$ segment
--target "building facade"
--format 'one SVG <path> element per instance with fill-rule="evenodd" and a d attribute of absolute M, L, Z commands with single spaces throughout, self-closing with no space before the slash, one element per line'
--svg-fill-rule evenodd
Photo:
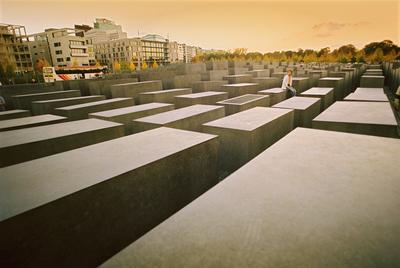
<path fill-rule="evenodd" d="M 93 29 L 88 30 L 84 33 L 86 38 L 90 40 L 92 44 L 100 43 L 114 40 L 123 39 L 127 38 L 127 33 L 122 31 L 122 27 L 121 26 L 114 23 L 114 22 L 104 18 L 96 18 L 95 20 Z"/>
<path fill-rule="evenodd" d="M 51 66 L 58 67 L 69 67 L 92 66 L 96 64 L 94 49 L 92 43 L 84 37 L 78 35 L 81 31 L 69 28 L 63 28 L 61 29 L 48 29 L 41 33 L 34 34 L 29 36 L 30 39 L 29 46 L 32 52 L 32 59 L 35 64 L 42 60 L 46 60 Z"/>
<path fill-rule="evenodd" d="M 0 63 L 4 69 L 7 68 L 8 65 L 13 67 L 16 73 L 20 73 L 29 72 L 33 71 L 33 67 L 31 54 L 28 46 L 26 42 L 27 38 L 26 31 L 24 26 L 7 24 L 0 24 Z"/>
<path fill-rule="evenodd" d="M 155 61 L 160 65 L 164 65 L 170 63 L 169 46 L 169 41 L 160 35 L 147 35 L 143 37 L 129 38 L 114 40 L 93 44 L 96 55 L 96 60 L 102 65 L 106 65 L 110 68 L 112 68 L 115 62 L 124 63 L 128 64 L 133 63 L 140 69 L 144 61 L 150 66 Z"/>

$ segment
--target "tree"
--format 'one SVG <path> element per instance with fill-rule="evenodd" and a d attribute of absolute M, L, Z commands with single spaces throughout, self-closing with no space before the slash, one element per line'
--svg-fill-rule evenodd
<path fill-rule="evenodd" d="M 159 66 L 156 60 L 154 60 L 152 66 L 153 69 L 157 69 Z"/>
<path fill-rule="evenodd" d="M 136 70 L 136 67 L 133 61 L 131 61 L 129 65 L 129 69 L 132 73 L 133 72 Z"/>
<path fill-rule="evenodd" d="M 144 70 L 148 69 L 148 66 L 146 60 L 143 60 L 143 65 L 142 63 L 141 69 Z"/>
<path fill-rule="evenodd" d="M 123 72 L 128 72 L 130 71 L 128 62 L 126 61 L 121 61 L 120 64 L 120 71 Z"/>
<path fill-rule="evenodd" d="M 101 65 L 96 59 L 95 67 L 100 68 L 101 66 Z"/>
<path fill-rule="evenodd" d="M 113 64 L 113 68 L 115 73 L 120 73 L 121 71 L 121 64 L 117 61 L 116 60 Z"/>

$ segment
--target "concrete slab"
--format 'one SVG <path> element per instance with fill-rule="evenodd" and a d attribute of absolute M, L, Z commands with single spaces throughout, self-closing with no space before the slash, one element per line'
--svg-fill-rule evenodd
<path fill-rule="evenodd" d="M 112 98 L 123 97 L 127 97 L 132 98 L 134 99 L 136 104 L 138 104 L 139 93 L 157 91 L 163 90 L 162 83 L 159 79 L 155 81 L 150 81 L 136 82 L 120 84 L 116 84 L 111 86 L 111 92 Z"/>
<path fill-rule="evenodd" d="M 353 92 L 356 93 L 368 93 L 381 94 L 385 94 L 384 89 L 385 88 L 369 88 L 361 87 L 357 87 L 355 91 Z"/>
<path fill-rule="evenodd" d="M 256 77 L 252 79 L 252 83 L 257 83 L 259 86 L 259 90 L 269 89 L 274 88 L 281 87 L 282 81 L 281 79 L 274 77 Z"/>
<path fill-rule="evenodd" d="M 214 185 L 217 181 L 216 172 L 218 141 L 217 136 L 166 128 L 154 130 L 109 141 L 1 169 L 0 175 L 0 245 L 2 250 L 1 267 L 95 267 L 100 264 L 180 209 Z"/>
<path fill-rule="evenodd" d="M 65 117 L 55 115 L 47 114 L 46 114 L 44 115 L 32 116 L 13 119 L 5 120 L 0 121 L 0 132 L 19 129 L 40 126 L 64 122 L 68 119 Z"/>
<path fill-rule="evenodd" d="M 7 120 L 19 118 L 30 116 L 31 114 L 29 110 L 25 110 L 15 109 L 16 110 L 0 111 L 0 121 L 3 120 Z"/>
<path fill-rule="evenodd" d="M 213 121 L 203 124 L 203 132 L 218 135 L 220 144 L 219 153 L 219 170 L 225 172 L 231 172 L 243 165 L 291 131 L 293 128 L 294 110 L 260 107 L 256 107 L 251 109 Z"/>
<path fill-rule="evenodd" d="M 85 96 L 69 98 L 55 99 L 50 100 L 34 101 L 31 104 L 33 114 L 36 115 L 51 113 L 54 113 L 54 109 L 59 107 L 63 107 L 73 105 L 92 102 L 104 100 L 105 96 L 101 95 L 97 95 L 95 96 Z"/>
<path fill-rule="evenodd" d="M 248 94 L 247 94 L 229 99 L 222 101 L 216 103 L 219 105 L 223 105 L 225 108 L 225 115 L 229 115 L 247 110 L 258 106 L 262 107 L 266 107 L 270 105 L 270 97 L 266 95 Z"/>
<path fill-rule="evenodd" d="M 174 97 L 180 95 L 191 94 L 193 89 L 189 88 L 181 88 L 179 89 L 173 89 L 156 91 L 150 92 L 140 93 L 139 96 L 139 103 L 142 104 L 154 102 L 167 103 L 174 103 Z"/>
<path fill-rule="evenodd" d="M 344 102 L 337 102 L 332 105 L 326 110 L 314 119 L 312 123 L 313 128 L 353 133 L 389 137 L 398 137 L 397 132 L 397 122 L 389 103 L 383 102 L 372 102 L 350 101 L 346 101 Z"/>
<path fill-rule="evenodd" d="M 256 94 L 258 90 L 259 86 L 257 83 L 240 83 L 236 84 L 230 84 L 221 86 L 220 91 L 223 91 L 228 93 L 228 97 L 231 98 L 239 96 L 246 94 Z"/>
<path fill-rule="evenodd" d="M 253 76 L 251 77 L 269 77 L 270 75 L 270 70 L 268 69 L 259 69 L 261 70 L 257 70 L 247 71 L 246 74 L 249 74 Z"/>
<path fill-rule="evenodd" d="M 277 88 L 274 88 L 258 91 L 257 94 L 266 95 L 268 95 L 270 98 L 270 105 L 274 105 L 286 99 L 287 91 L 279 87 L 275 87 Z"/>
<path fill-rule="evenodd" d="M 227 69 L 229 70 L 228 71 L 229 75 L 233 75 L 246 74 L 247 71 L 249 70 L 248 67 L 231 67 Z"/>
<path fill-rule="evenodd" d="M 205 72 L 201 73 L 201 80 L 204 81 L 214 81 L 212 80 L 222 81 L 224 76 L 226 76 L 229 74 L 227 69 L 223 70 L 209 70 Z"/>
<path fill-rule="evenodd" d="M 103 79 L 99 80 L 91 81 L 88 82 L 88 87 L 90 95 L 105 95 L 107 99 L 108 98 L 111 98 L 111 86 L 115 84 L 121 84 L 125 83 L 138 82 L 138 78 L 121 78 L 119 79 Z"/>
<path fill-rule="evenodd" d="M 14 106 L 15 107 L 19 109 L 31 110 L 31 104 L 33 101 L 44 100 L 57 99 L 62 98 L 77 97 L 81 96 L 81 94 L 79 90 L 68 90 L 66 91 L 58 91 L 39 93 L 28 94 L 18 95 L 11 96 Z"/>
<path fill-rule="evenodd" d="M 302 93 L 301 94 L 302 97 L 309 97 L 320 98 L 321 100 L 321 112 L 330 106 L 334 101 L 334 88 L 324 87 L 313 87 L 308 90 Z"/>
<path fill-rule="evenodd" d="M 0 152 L 4 157 L 0 158 L 0 167 L 7 166 L 62 152 L 104 141 L 120 137 L 124 135 L 124 129 L 122 124 L 115 123 L 96 119 L 88 119 L 73 122 L 69 122 L 50 125 L 0 132 Z"/>
<path fill-rule="evenodd" d="M 228 93 L 224 92 L 208 91 L 207 92 L 203 92 L 190 94 L 185 95 L 175 96 L 175 107 L 177 108 L 181 108 L 197 104 L 200 104 L 213 105 L 220 101 L 225 100 L 228 98 Z"/>
<path fill-rule="evenodd" d="M 223 81 L 199 81 L 193 82 L 191 88 L 192 86 L 193 93 L 196 93 L 208 91 L 219 91 L 221 86 L 228 83 L 225 80 Z"/>
<path fill-rule="evenodd" d="M 108 110 L 126 107 L 133 106 L 135 101 L 131 98 L 114 98 L 100 101 L 87 103 L 56 108 L 53 113 L 67 117 L 71 120 L 87 119 L 89 114 L 89 113 L 93 113 Z"/>
<path fill-rule="evenodd" d="M 297 90 L 298 94 L 299 94 L 305 91 L 311 87 L 309 87 L 310 79 L 307 77 L 293 77 L 292 79 L 293 87 Z"/>
<path fill-rule="evenodd" d="M 342 100 L 344 96 L 344 88 L 343 90 L 344 79 L 340 77 L 322 77 L 324 78 L 320 78 L 318 82 L 318 87 L 333 87 L 334 89 L 334 91 L 335 101 Z"/>
<path fill-rule="evenodd" d="M 345 96 L 344 101 L 363 101 L 382 102 L 389 102 L 389 100 L 387 96 L 383 93 L 363 92 L 356 92 L 349 94 L 346 98 Z"/>
<path fill-rule="evenodd" d="M 156 128 L 163 126 L 168 127 L 196 131 L 201 131 L 201 125 L 208 122 L 224 117 L 225 115 L 224 107 L 219 106 L 215 105 L 194 105 L 187 107 L 178 109 L 138 119 L 132 121 L 132 129 L 134 133 Z"/>
<path fill-rule="evenodd" d="M 369 87 L 374 88 L 378 87 L 382 88 L 384 87 L 384 83 L 385 77 L 383 76 L 377 76 L 363 75 L 362 77 L 361 75 L 360 87 Z"/>
<path fill-rule="evenodd" d="M 110 110 L 94 113 L 89 114 L 89 118 L 95 118 L 109 121 L 124 124 L 125 128 L 125 134 L 132 134 L 132 120 L 164 112 L 174 110 L 174 104 L 162 103 L 149 103 L 145 104 L 128 107 Z"/>
<path fill-rule="evenodd" d="M 400 202 L 398 172 L 398 155 L 400 144 L 399 140 L 360 135 L 297 128 L 264 152 L 193 202 L 103 264 L 100 268 L 123 267 L 243 267 L 395 267 L 400 265 L 399 253 L 400 237 L 397 230 L 400 226 L 400 220 L 397 216 Z"/>
<path fill-rule="evenodd" d="M 250 83 L 252 79 L 253 76 L 249 74 L 238 74 L 234 75 L 228 75 L 223 77 L 223 81 L 224 80 L 228 81 L 228 84 L 248 83 Z"/>
<path fill-rule="evenodd" d="M 320 112 L 321 102 L 321 98 L 299 97 L 293 97 L 272 106 L 274 108 L 295 109 L 294 116 L 294 126 L 297 127 L 299 126 L 304 127 L 311 127 L 311 122 Z"/>

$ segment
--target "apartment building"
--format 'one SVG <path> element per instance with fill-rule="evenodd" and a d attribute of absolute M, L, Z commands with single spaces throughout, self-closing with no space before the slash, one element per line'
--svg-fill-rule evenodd
<path fill-rule="evenodd" d="M 91 40 L 92 45 L 93 44 L 110 41 L 114 40 L 123 39 L 127 38 L 127 33 L 122 31 L 122 27 L 114 22 L 104 18 L 96 18 L 94 23 L 94 27 L 91 29 L 87 30 L 84 34 L 87 39 Z"/>
<path fill-rule="evenodd" d="M 63 28 L 61 29 L 46 29 L 45 32 L 34 34 L 29 36 L 30 40 L 29 45 L 32 55 L 33 62 L 36 63 L 41 59 L 45 59 L 49 64 L 55 67 L 69 67 L 92 66 L 96 64 L 94 48 L 92 44 L 85 37 L 79 36 L 80 30 L 68 28 Z"/>
<path fill-rule="evenodd" d="M 33 70 L 32 60 L 28 45 L 26 43 L 27 37 L 25 27 L 20 25 L 16 25 L 0 23 L 0 63 L 5 69 L 9 65 L 14 67 L 16 73 L 21 73 L 34 71 Z"/>

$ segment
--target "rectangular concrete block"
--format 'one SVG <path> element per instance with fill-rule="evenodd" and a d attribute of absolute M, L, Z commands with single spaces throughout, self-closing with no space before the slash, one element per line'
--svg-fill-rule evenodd
<path fill-rule="evenodd" d="M 138 78 L 125 78 L 121 79 L 105 79 L 93 81 L 89 81 L 88 86 L 90 95 L 105 95 L 107 99 L 108 98 L 111 98 L 111 86 L 115 84 L 120 84 L 127 83 L 138 82 Z"/>
<path fill-rule="evenodd" d="M 201 73 L 201 80 L 204 81 L 211 81 L 216 80 L 218 81 L 223 80 L 223 77 L 228 75 L 228 70 L 210 70 L 203 73 Z"/>
<path fill-rule="evenodd" d="M 230 67 L 228 70 L 228 74 L 231 75 L 235 75 L 246 74 L 246 72 L 250 69 L 246 67 Z"/>
<path fill-rule="evenodd" d="M 0 170 L 0 245 L 2 252 L 1 267 L 96 267 L 183 207 L 217 183 L 216 165 L 217 161 L 218 140 L 216 136 L 167 128 L 158 129 L 128 136 L 8 167 Z"/>
<path fill-rule="evenodd" d="M 270 104 L 271 106 L 281 102 L 285 100 L 286 98 L 287 93 L 286 90 L 279 87 L 274 88 L 262 90 L 257 92 L 257 94 L 266 95 L 268 95 L 270 98 Z"/>
<path fill-rule="evenodd" d="M 203 92 L 190 94 L 185 95 L 175 96 L 175 108 L 181 108 L 197 104 L 202 104 L 211 105 L 215 104 L 220 101 L 225 100 L 228 98 L 228 93 L 224 92 L 208 91 L 207 92 Z"/>
<path fill-rule="evenodd" d="M 206 63 L 206 69 L 209 70 L 227 70 L 228 68 L 228 61 L 209 61 L 207 62 Z"/>
<path fill-rule="evenodd" d="M 203 125 L 203 132 L 218 135 L 220 143 L 219 156 L 219 164 L 221 172 L 231 172 L 240 167 L 288 133 L 293 129 L 294 114 L 293 110 L 261 107 L 257 107 L 244 111 L 213 121 L 207 123 Z"/>
<path fill-rule="evenodd" d="M 279 71 L 278 69 L 278 72 L 275 68 L 275 70 L 271 75 L 271 77 L 274 77 L 279 79 L 283 79 L 284 77 L 287 73 L 283 71 Z"/>
<path fill-rule="evenodd" d="M 152 102 L 154 103 L 149 103 L 145 104 L 122 108 L 110 110 L 94 113 L 89 114 L 89 118 L 95 118 L 114 122 L 124 124 L 125 128 L 125 134 L 132 134 L 131 124 L 132 126 L 132 120 L 152 115 L 164 112 L 174 110 L 174 104 L 162 103 L 158 103 Z"/>
<path fill-rule="evenodd" d="M 378 88 L 382 88 L 384 87 L 384 83 L 385 77 L 383 76 L 377 76 L 363 75 L 362 77 L 361 75 L 360 87 L 365 87 Z"/>
<path fill-rule="evenodd" d="M 142 104 L 154 102 L 167 103 L 174 103 L 174 97 L 180 95 L 191 94 L 193 89 L 189 88 L 180 88 L 178 89 L 172 89 L 157 91 L 141 93 L 139 95 L 139 103 Z"/>
<path fill-rule="evenodd" d="M 282 83 L 282 80 L 278 78 L 274 77 L 257 77 L 252 79 L 252 83 L 256 83 L 259 84 L 259 90 L 261 90 L 275 88 L 281 87 Z"/>
<path fill-rule="evenodd" d="M 236 75 L 228 75 L 223 77 L 223 81 L 224 80 L 228 81 L 228 84 L 248 83 L 250 83 L 252 79 L 252 75 L 248 74 L 240 74 Z"/>
<path fill-rule="evenodd" d="M 15 95 L 11 97 L 15 107 L 19 109 L 31 110 L 32 109 L 31 104 L 33 101 L 44 100 L 57 99 L 62 98 L 77 97 L 81 96 L 81 94 L 79 90 L 69 90 L 65 91 L 56 91 L 52 92 L 38 93 L 19 95 Z"/>
<path fill-rule="evenodd" d="M 294 126 L 296 127 L 300 126 L 301 127 L 311 127 L 311 123 L 314 118 L 320 113 L 321 108 L 321 98 L 297 97 L 293 97 L 272 106 L 274 108 L 280 108 L 291 109 L 295 110 L 294 115 Z"/>
<path fill-rule="evenodd" d="M 258 106 L 263 107 L 271 106 L 270 105 L 270 97 L 266 95 L 248 94 L 228 99 L 223 101 L 217 102 L 218 105 L 223 105 L 225 108 L 225 115 L 229 115 L 247 110 Z"/>
<path fill-rule="evenodd" d="M 173 77 L 173 81 L 175 89 L 176 88 L 189 88 L 193 82 L 197 81 L 201 81 L 201 73 L 192 73 L 194 74 L 181 75 L 177 75 Z"/>
<path fill-rule="evenodd" d="M 0 132 L 2 131 L 6 131 L 19 129 L 40 126 L 64 122 L 68 119 L 66 117 L 58 116 L 57 115 L 45 114 L 46 115 L 31 116 L 20 118 L 5 120 L 0 121 Z"/>
<path fill-rule="evenodd" d="M 111 92 L 112 98 L 121 97 L 127 97 L 135 99 L 135 103 L 138 103 L 138 98 L 140 93 L 146 92 L 159 91 L 163 89 L 161 80 L 157 80 L 155 81 L 133 82 L 132 83 L 116 84 L 111 86 Z"/>
<path fill-rule="evenodd" d="M 400 221 L 398 214 L 400 199 L 400 184 L 398 178 L 398 155 L 400 144 L 398 140 L 385 138 L 309 129 L 297 128 L 225 180 L 103 264 L 100 268 L 125 267 L 218 267 L 222 268 L 241 267 L 324 267 L 328 268 L 343 267 L 395 267 L 400 265 L 398 250 L 400 239 L 397 231 Z"/>
<path fill-rule="evenodd" d="M 19 118 L 30 116 L 31 114 L 29 110 L 25 110 L 15 109 L 16 110 L 0 111 L 0 121 L 3 120 L 7 120 Z"/>
<path fill-rule="evenodd" d="M 79 104 L 92 102 L 104 100 L 106 96 L 102 95 L 97 95 L 95 96 L 85 96 L 69 98 L 55 99 L 50 100 L 34 101 L 32 103 L 32 111 L 34 115 L 38 115 L 42 114 L 53 113 L 55 108 L 62 107 Z"/>
<path fill-rule="evenodd" d="M 321 112 L 330 106 L 334 101 L 334 88 L 324 87 L 313 87 L 308 90 L 300 94 L 301 97 L 307 97 L 320 98 L 321 100 Z"/>
<path fill-rule="evenodd" d="M 199 81 L 193 82 L 191 86 L 194 94 L 195 93 L 196 93 L 208 91 L 219 91 L 221 86 L 228 83 L 224 80 L 222 81 Z"/>
<path fill-rule="evenodd" d="M 325 78 L 320 78 L 318 83 L 318 87 L 333 87 L 334 89 L 334 93 L 335 101 L 342 100 L 344 96 L 344 92 L 343 87 L 344 79 L 340 77 L 323 77 Z"/>
<path fill-rule="evenodd" d="M 120 137 L 124 135 L 124 129 L 122 124 L 115 123 L 96 119 L 88 119 L 73 122 L 69 122 L 8 131 L 0 132 L 0 154 L 6 156 L 0 159 L 0 167 L 7 166 L 62 152 L 104 141 Z"/>
<path fill-rule="evenodd" d="M 369 92 L 357 91 L 353 93 L 350 93 L 346 98 L 345 96 L 344 101 L 363 101 L 382 102 L 389 102 L 389 100 L 387 96 L 383 93 L 377 92 Z"/>
<path fill-rule="evenodd" d="M 93 113 L 108 110 L 126 107 L 133 106 L 135 101 L 131 98 L 115 98 L 99 101 L 69 106 L 56 108 L 54 111 L 56 114 L 67 117 L 71 120 L 87 119 L 89 113 Z"/>
<path fill-rule="evenodd" d="M 224 117 L 225 115 L 224 107 L 219 106 L 215 105 L 202 105 L 200 104 L 174 110 L 150 116 L 137 119 L 132 121 L 132 129 L 134 133 L 148 130 L 164 126 L 168 127 L 194 131 L 201 131 L 202 124 Z"/>
<path fill-rule="evenodd" d="M 228 97 L 231 98 L 239 96 L 246 94 L 256 94 L 258 90 L 259 86 L 257 83 L 239 83 L 237 84 L 229 84 L 221 86 L 220 92 L 221 91 L 223 91 L 228 93 Z"/>
<path fill-rule="evenodd" d="M 353 133 L 387 137 L 398 137 L 397 130 L 397 122 L 389 103 L 385 102 L 372 102 L 350 101 L 346 101 L 342 102 L 336 102 L 314 119 L 312 123 L 313 128 Z"/>
<path fill-rule="evenodd" d="M 249 74 L 253 76 L 251 77 L 268 77 L 270 76 L 270 72 L 269 69 L 262 69 L 260 70 L 254 70 L 246 72 L 246 74 Z"/>
<path fill-rule="evenodd" d="M 329 71 L 329 77 L 341 77 L 344 79 L 343 82 L 343 91 L 344 97 L 348 95 L 352 90 L 351 85 L 350 74 L 351 73 L 342 71 L 336 72 Z"/>
<path fill-rule="evenodd" d="M 299 94 L 305 91 L 310 88 L 309 83 L 310 83 L 310 79 L 307 77 L 293 77 L 292 80 L 293 86 L 296 90 L 298 94 Z"/>

